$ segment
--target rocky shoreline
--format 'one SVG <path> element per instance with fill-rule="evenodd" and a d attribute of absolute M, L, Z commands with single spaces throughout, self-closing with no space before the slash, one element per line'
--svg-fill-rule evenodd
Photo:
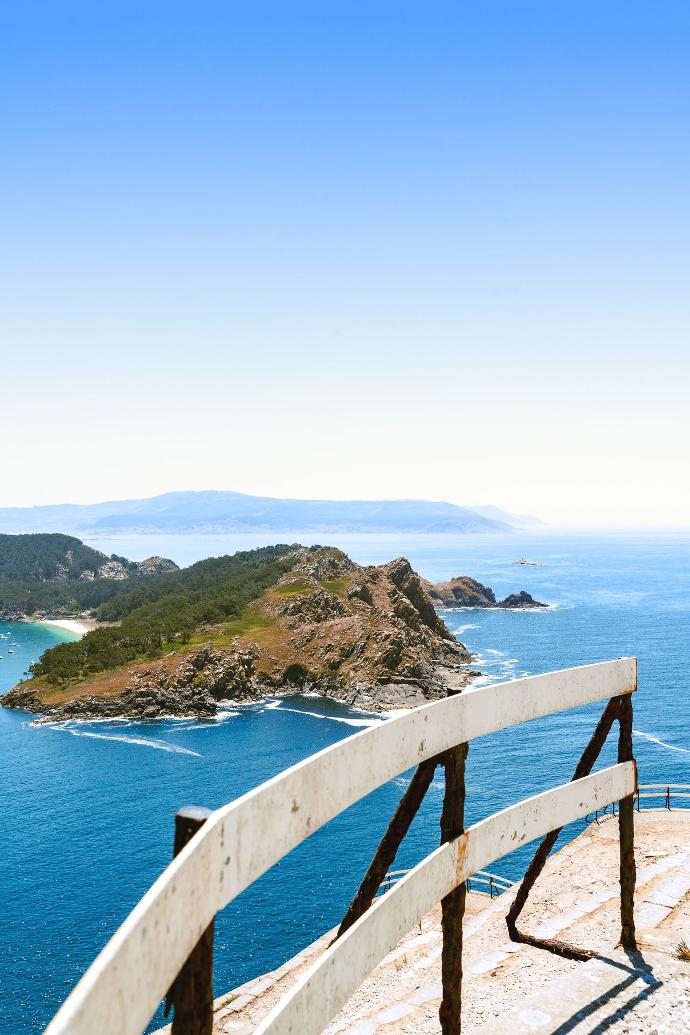
<path fill-rule="evenodd" d="M 468 681 L 480 673 L 465 669 L 463 661 L 454 665 L 450 657 L 446 668 L 436 671 L 437 682 L 428 681 L 424 686 L 414 679 L 401 678 L 372 684 L 365 682 L 346 683 L 333 676 L 306 680 L 300 685 L 282 682 L 275 684 L 256 676 L 253 654 L 218 651 L 209 645 L 187 656 L 171 673 L 163 664 L 146 668 L 133 677 L 121 695 L 114 697 L 82 696 L 48 711 L 38 694 L 26 685 L 13 689 L 1 701 L 3 706 L 39 713 L 38 723 L 123 717 L 144 720 L 160 719 L 167 716 L 209 718 L 215 716 L 219 706 L 254 703 L 266 698 L 285 697 L 308 693 L 327 697 L 362 711 L 383 712 L 399 708 L 413 708 L 453 692 L 459 692 Z M 449 651 L 457 657 L 464 657 L 464 648 L 459 643 L 456 651 Z"/>
<path fill-rule="evenodd" d="M 31 621 L 30 617 L 20 610 L 15 608 L 0 608 L 0 622 L 11 623 L 23 623 Z"/>
<path fill-rule="evenodd" d="M 42 722 L 119 717 L 153 720 L 167 715 L 213 717 L 222 701 L 253 702 L 265 698 L 315 692 L 359 709 L 378 712 L 411 707 L 458 692 L 480 673 L 471 669 L 472 654 L 451 635 L 437 612 L 423 582 L 404 558 L 376 567 L 360 567 L 338 550 L 299 550 L 293 569 L 252 605 L 249 631 L 221 643 L 218 629 L 208 629 L 210 641 L 185 651 L 176 651 L 154 662 L 141 662 L 99 678 L 58 689 L 27 680 L 0 699 L 1 705 L 40 713 Z"/>

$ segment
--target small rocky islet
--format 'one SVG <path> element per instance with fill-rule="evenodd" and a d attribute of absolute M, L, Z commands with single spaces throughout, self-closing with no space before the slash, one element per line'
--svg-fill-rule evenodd
<path fill-rule="evenodd" d="M 489 587 L 468 576 L 458 576 L 446 582 L 432 583 L 422 580 L 425 590 L 439 609 L 467 608 L 539 609 L 549 606 L 537 600 L 524 590 L 519 592 L 510 594 L 503 599 L 497 600 L 494 591 Z"/>

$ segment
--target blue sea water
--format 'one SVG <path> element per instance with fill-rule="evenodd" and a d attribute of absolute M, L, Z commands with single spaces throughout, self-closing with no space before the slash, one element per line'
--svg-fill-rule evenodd
<path fill-rule="evenodd" d="M 300 698 L 226 710 L 216 721 L 100 722 L 35 727 L 27 714 L 0 709 L 0 780 L 5 806 L 0 871 L 4 900 L 3 951 L 0 961 L 0 1033 L 26 1035 L 40 1031 L 85 968 L 170 858 L 174 812 L 184 803 L 218 807 L 305 756 L 382 718 L 358 713 L 318 698 Z M 635 700 L 635 747 L 642 781 L 690 782 L 690 537 L 541 535 L 523 536 L 318 536 L 319 541 L 336 541 L 358 561 L 374 564 L 404 553 L 421 573 L 434 580 L 467 573 L 494 587 L 498 594 L 524 588 L 554 607 L 537 612 L 457 611 L 445 615 L 451 630 L 477 654 L 477 665 L 491 681 L 630 654 L 639 657 L 640 690 Z M 333 821 L 274 868 L 217 918 L 215 989 L 220 992 L 279 964 L 339 920 L 407 781 L 401 776 Z M 601 708 L 588 708 L 544 719 L 473 742 L 469 757 L 467 814 L 470 822 L 568 778 Z M 162 552 L 181 563 L 270 541 L 260 536 L 143 536 L 94 541 L 99 548 L 136 558 Z M 0 689 L 8 689 L 42 650 L 69 635 L 44 626 L 0 625 Z M 410 866 L 436 845 L 443 786 L 439 775 L 398 857 L 399 866 Z M 522 874 L 530 854 L 527 846 L 491 867 L 512 879 Z M 523 555 L 544 566 L 516 567 L 510 562 Z M 601 764 L 614 762 L 614 742 L 608 745 Z M 563 836 L 572 836 L 583 824 L 574 824 Z M 312 540 L 296 532 L 289 540 Z"/>

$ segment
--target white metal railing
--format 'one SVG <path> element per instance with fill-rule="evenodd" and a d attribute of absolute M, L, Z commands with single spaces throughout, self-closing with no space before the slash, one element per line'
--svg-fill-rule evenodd
<path fill-rule="evenodd" d="M 493 898 L 494 894 L 499 895 L 509 890 L 514 886 L 514 882 L 505 877 L 482 870 L 471 875 L 466 882 L 468 890 L 475 890 L 488 895 Z M 409 873 L 409 869 L 392 870 L 386 873 L 376 895 L 382 894 L 389 890 L 403 877 Z M 474 885 L 482 885 L 475 889 Z"/>
<path fill-rule="evenodd" d="M 634 796 L 634 802 L 638 813 L 644 807 L 642 803 L 646 800 L 654 800 L 663 799 L 665 808 L 670 811 L 673 807 L 673 799 L 690 799 L 690 785 L 682 784 L 658 783 L 637 784 Z M 586 821 L 598 823 L 600 818 L 616 817 L 616 802 L 614 801 L 590 814 L 585 817 Z M 680 801 L 680 808 L 690 808 L 690 805 Z"/>
<path fill-rule="evenodd" d="M 636 688 L 636 659 L 626 658 L 478 688 L 425 705 L 339 742 L 296 765 L 214 813 L 156 881 L 101 952 L 49 1025 L 45 1035 L 140 1035 L 216 913 L 301 842 L 350 805 L 412 767 L 477 737 L 546 715 L 632 693 Z M 627 761 L 529 799 L 493 815 L 437 849 L 400 880 L 336 941 L 258 1028 L 256 1035 L 312 1035 L 322 1030 L 366 976 L 431 907 L 476 872 L 525 843 L 635 791 L 634 762 Z"/>
<path fill-rule="evenodd" d="M 501 876 L 485 871 L 479 871 L 471 875 L 467 882 L 468 890 L 477 890 L 485 894 L 488 893 L 492 899 L 494 894 L 499 895 L 509 890 L 514 886 L 514 882 Z M 483 886 L 478 889 L 474 887 L 475 883 Z M 483 889 L 488 888 L 488 891 Z"/>
<path fill-rule="evenodd" d="M 672 805 L 672 799 L 690 799 L 690 785 L 683 784 L 653 783 L 639 785 L 636 790 L 635 797 L 638 810 L 639 812 L 641 799 L 656 799 L 663 798 L 665 807 L 671 811 Z M 682 801 L 680 806 L 683 807 Z"/>

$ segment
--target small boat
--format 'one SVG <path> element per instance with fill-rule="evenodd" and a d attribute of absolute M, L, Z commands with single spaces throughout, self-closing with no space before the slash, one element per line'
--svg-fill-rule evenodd
<path fill-rule="evenodd" d="M 8 654 L 12 654 L 13 652 L 13 650 L 12 649 L 8 649 Z"/>

